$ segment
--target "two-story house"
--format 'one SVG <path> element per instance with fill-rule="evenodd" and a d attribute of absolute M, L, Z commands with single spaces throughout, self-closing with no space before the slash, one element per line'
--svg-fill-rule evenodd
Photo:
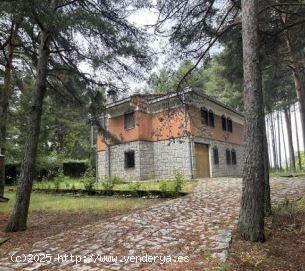
<path fill-rule="evenodd" d="M 99 178 L 112 177 L 117 176 L 122 178 L 136 180 L 172 178 L 176 171 L 183 173 L 186 178 L 194 178 L 224 176 L 241 176 L 243 149 L 243 127 L 244 119 L 243 115 L 220 102 L 197 91 L 188 89 L 181 93 L 174 93 L 155 95 L 136 94 L 124 99 L 115 101 L 107 104 L 106 114 L 104 117 L 106 129 L 120 141 L 114 143 L 104 139 L 100 134 L 97 138 L 97 169 Z"/>

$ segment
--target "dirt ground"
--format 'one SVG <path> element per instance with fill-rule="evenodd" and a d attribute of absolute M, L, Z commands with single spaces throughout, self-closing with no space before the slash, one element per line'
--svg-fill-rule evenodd
<path fill-rule="evenodd" d="M 229 254 L 230 255 L 226 270 L 233 270 L 250 271 L 255 270 L 278 271 L 301 271 L 305 270 L 305 217 L 304 213 L 276 214 L 266 220 L 266 242 L 262 244 L 254 244 L 250 242 L 241 241 L 236 232 L 235 232 L 230 249 Z"/>

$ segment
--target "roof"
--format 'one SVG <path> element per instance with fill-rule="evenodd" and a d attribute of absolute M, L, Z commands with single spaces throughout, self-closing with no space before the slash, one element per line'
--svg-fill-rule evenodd
<path fill-rule="evenodd" d="M 154 104 L 171 98 L 178 97 L 185 94 L 193 93 L 199 96 L 223 107 L 243 117 L 245 116 L 242 113 L 238 111 L 210 96 L 205 94 L 201 91 L 196 90 L 192 88 L 187 88 L 180 92 L 173 92 L 157 94 L 134 94 L 126 98 L 107 104 L 106 107 L 108 109 L 122 104 L 131 102 L 132 98 L 137 97 L 138 97 L 142 98 L 146 100 L 147 104 Z"/>

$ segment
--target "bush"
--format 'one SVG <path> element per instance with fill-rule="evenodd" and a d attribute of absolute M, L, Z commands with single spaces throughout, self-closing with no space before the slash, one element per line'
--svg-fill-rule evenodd
<path fill-rule="evenodd" d="M 185 179 L 182 173 L 180 172 L 176 172 L 175 175 L 175 177 L 173 181 L 164 180 L 160 181 L 159 185 L 159 189 L 163 194 L 164 195 L 168 194 L 172 194 L 172 196 L 177 196 L 182 190 L 183 186 L 185 182 Z"/>
<path fill-rule="evenodd" d="M 159 186 L 159 190 L 163 193 L 165 193 L 169 191 L 169 189 L 168 182 L 164 180 L 162 180 L 161 182 L 160 180 Z"/>
<path fill-rule="evenodd" d="M 112 179 L 113 184 L 116 185 L 114 184 L 119 184 L 123 183 L 123 180 L 119 177 L 118 176 L 114 176 Z"/>
<path fill-rule="evenodd" d="M 59 171 L 59 174 L 55 177 L 54 182 L 54 186 L 57 191 L 59 190 L 62 183 L 64 182 L 65 178 L 65 177 L 62 171 Z"/>
<path fill-rule="evenodd" d="M 41 179 L 45 178 L 49 179 L 54 177 L 61 171 L 62 167 L 62 162 L 55 157 L 51 155 L 50 156 L 44 157 L 39 157 L 36 164 L 36 175 L 35 177 L 39 180 L 43 180 Z"/>
<path fill-rule="evenodd" d="M 71 160 L 63 162 L 62 166 L 63 168 L 63 172 L 65 176 L 74 177 L 79 177 L 83 176 L 89 167 L 89 162 L 86 160 Z"/>
<path fill-rule="evenodd" d="M 97 183 L 97 182 L 94 171 L 90 166 L 86 171 L 83 176 L 83 178 L 82 182 L 84 186 L 84 189 L 90 194 L 91 194 L 95 191 L 95 187 Z"/>
<path fill-rule="evenodd" d="M 141 183 L 137 182 L 132 182 L 128 183 L 128 190 L 133 191 L 134 191 L 134 192 L 139 190 L 141 186 Z"/>
<path fill-rule="evenodd" d="M 107 191 L 108 192 L 113 191 L 114 185 L 113 181 L 108 179 L 107 181 L 107 179 L 105 180 L 101 183 L 101 184 L 103 188 L 103 190 Z"/>
<path fill-rule="evenodd" d="M 7 163 L 5 166 L 5 183 L 8 184 L 16 184 L 17 182 L 18 177 L 20 173 L 20 164 L 18 163 Z"/>
<path fill-rule="evenodd" d="M 175 177 L 173 185 L 173 192 L 176 194 L 180 193 L 182 190 L 183 186 L 185 183 L 185 179 L 182 173 L 180 172 L 176 172 L 175 175 Z"/>

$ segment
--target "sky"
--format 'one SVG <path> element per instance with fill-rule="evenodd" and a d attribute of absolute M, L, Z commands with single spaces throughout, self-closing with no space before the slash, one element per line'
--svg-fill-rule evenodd
<path fill-rule="evenodd" d="M 158 14 L 156 10 L 146 8 L 142 8 L 132 13 L 128 20 L 135 25 L 140 28 L 145 27 L 147 32 L 151 35 L 149 42 L 149 46 L 154 53 L 154 65 L 150 73 L 146 75 L 147 77 L 152 73 L 157 71 L 161 69 L 166 59 L 166 54 L 163 53 L 163 48 L 168 43 L 168 39 L 163 37 L 157 37 L 154 33 L 154 29 L 152 26 L 157 22 Z M 146 80 L 137 81 L 134 79 L 128 79 L 127 82 L 130 89 L 129 93 L 125 93 L 125 95 L 143 91 L 146 85 Z M 90 69 L 90 66 L 84 62 L 80 65 L 80 69 L 91 74 L 95 73 Z"/>

